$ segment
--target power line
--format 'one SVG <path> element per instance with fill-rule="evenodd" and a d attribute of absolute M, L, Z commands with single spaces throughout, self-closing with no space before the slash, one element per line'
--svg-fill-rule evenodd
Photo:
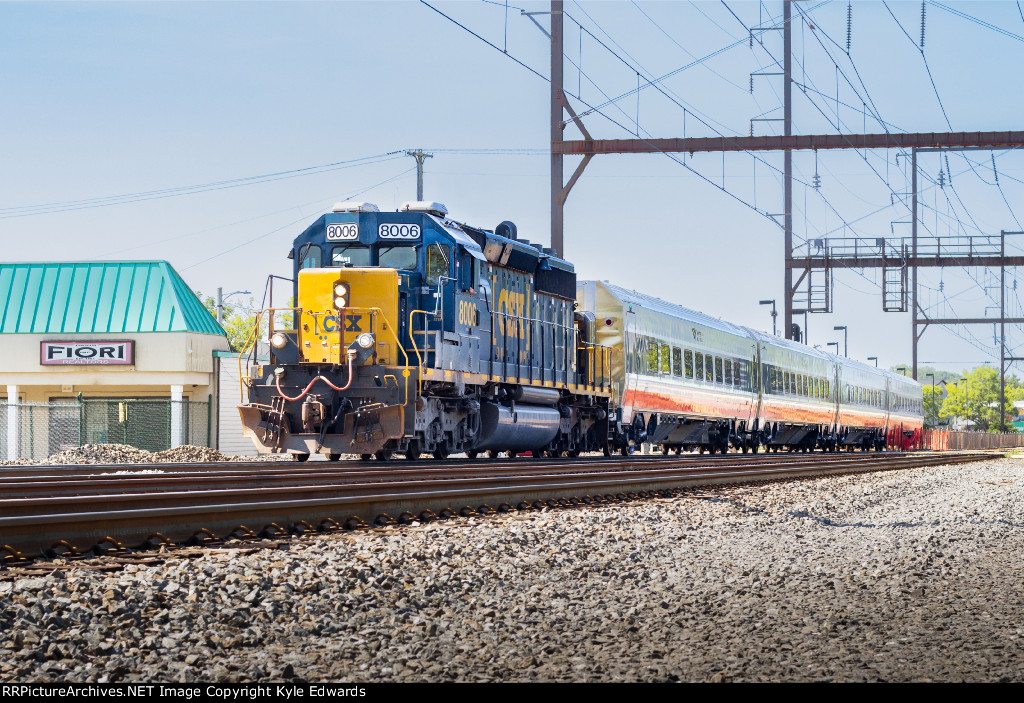
<path fill-rule="evenodd" d="M 21 217 L 127 204 L 150 200 L 168 198 L 239 187 L 303 176 L 320 174 L 350 168 L 381 163 L 399 158 L 400 151 L 393 151 L 377 155 L 290 170 L 187 186 L 100 197 L 71 201 L 63 201 L 16 207 L 0 208 L 0 219 Z"/>
<path fill-rule="evenodd" d="M 1024 43 L 1024 36 L 1016 34 L 963 12 L 950 7 L 938 2 L 929 2 L 933 5 L 950 13 L 972 22 L 1003 35 Z M 1024 12 L 1022 12 L 1022 19 L 1024 19 Z M 1018 9 L 1020 10 L 1019 2 Z"/>
<path fill-rule="evenodd" d="M 528 70 L 550 84 L 550 79 L 523 62 L 470 29 L 424 0 L 419 0 L 422 4 L 439 14 L 497 51 L 501 53 Z"/>
<path fill-rule="evenodd" d="M 299 218 L 279 227 L 247 240 L 227 249 L 178 270 L 185 271 L 237 250 L 247 245 L 281 231 L 307 219 L 308 215 L 304 215 Z M 396 180 L 401 177 L 416 170 L 416 167 L 412 167 L 397 174 L 350 195 L 346 196 L 343 200 L 351 200 L 372 190 L 380 186 Z"/>

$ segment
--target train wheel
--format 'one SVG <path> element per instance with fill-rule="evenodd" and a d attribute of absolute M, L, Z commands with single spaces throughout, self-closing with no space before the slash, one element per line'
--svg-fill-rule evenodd
<path fill-rule="evenodd" d="M 467 457 L 471 460 L 475 460 L 478 456 L 479 452 L 475 450 L 471 450 L 466 452 Z"/>
<path fill-rule="evenodd" d="M 418 460 L 420 456 L 420 451 L 412 449 L 408 449 L 405 454 L 405 458 L 410 461 L 414 461 Z"/>
<path fill-rule="evenodd" d="M 339 453 L 328 453 L 327 457 L 329 461 L 335 462 L 340 460 L 341 454 Z"/>
<path fill-rule="evenodd" d="M 392 450 L 384 450 L 382 449 L 375 453 L 374 457 L 375 456 L 378 461 L 387 461 L 391 458 L 392 454 Z"/>
<path fill-rule="evenodd" d="M 547 453 L 548 457 L 553 458 L 558 458 L 562 456 L 562 451 L 560 450 L 548 450 Z"/>
<path fill-rule="evenodd" d="M 534 459 L 538 459 L 543 458 L 544 454 L 543 450 L 539 449 L 535 449 L 530 451 L 531 455 Z"/>
<path fill-rule="evenodd" d="M 700 445 L 699 449 L 699 453 L 702 454 L 704 454 L 706 450 L 706 448 L 704 445 Z"/>
<path fill-rule="evenodd" d="M 623 445 L 620 449 L 620 454 L 623 456 L 628 457 L 629 455 L 629 450 L 628 443 L 627 445 Z"/>
<path fill-rule="evenodd" d="M 675 448 L 675 453 L 677 456 L 681 455 L 682 451 L 682 445 L 677 445 Z"/>
<path fill-rule="evenodd" d="M 759 443 L 755 441 L 752 445 L 751 449 L 753 454 L 757 454 L 759 450 Z"/>
<path fill-rule="evenodd" d="M 436 447 L 433 453 L 433 457 L 438 460 L 444 460 L 448 458 L 449 454 L 448 448 L 446 444 L 441 444 Z"/>
<path fill-rule="evenodd" d="M 662 450 L 662 454 L 664 455 L 668 455 L 670 449 L 668 445 L 663 444 L 661 448 Z"/>
<path fill-rule="evenodd" d="M 500 457 L 501 453 L 500 451 L 496 450 L 489 450 L 488 455 L 490 459 L 496 459 Z"/>
<path fill-rule="evenodd" d="M 741 450 L 743 454 L 747 454 L 749 449 L 749 446 L 747 442 L 743 442 Z"/>
<path fill-rule="evenodd" d="M 311 454 L 307 453 L 303 453 L 301 454 L 294 454 L 293 457 L 294 461 L 299 462 L 307 462 Z"/>
<path fill-rule="evenodd" d="M 606 443 L 605 443 L 602 449 L 603 456 L 608 457 L 612 456 L 611 455 L 611 447 Z"/>
<path fill-rule="evenodd" d="M 360 454 L 360 460 L 363 461 L 368 461 L 372 458 L 373 454 Z"/>

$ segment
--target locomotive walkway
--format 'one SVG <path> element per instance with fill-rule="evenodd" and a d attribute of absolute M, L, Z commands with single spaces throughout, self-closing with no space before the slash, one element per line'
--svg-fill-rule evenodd
<path fill-rule="evenodd" d="M 35 556 L 206 541 L 231 537 L 252 538 L 419 521 L 448 517 L 621 501 L 675 495 L 686 488 L 964 463 L 996 458 L 1001 454 L 976 452 L 690 456 L 610 458 L 583 458 L 571 461 L 522 459 L 482 461 L 293 464 L 287 463 L 61 465 L 0 469 L 0 547 L 8 560 Z M 158 470 L 164 473 L 127 473 Z"/>

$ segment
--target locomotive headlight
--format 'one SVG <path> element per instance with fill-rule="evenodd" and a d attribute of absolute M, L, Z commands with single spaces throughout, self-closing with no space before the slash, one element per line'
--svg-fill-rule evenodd
<path fill-rule="evenodd" d="M 375 340 L 374 335 L 370 333 L 361 333 L 356 339 L 356 344 L 363 349 L 370 349 L 373 347 Z"/>
<path fill-rule="evenodd" d="M 279 349 L 284 347 L 287 342 L 287 338 L 283 333 L 277 332 L 272 336 L 270 341 L 272 346 Z"/>
<path fill-rule="evenodd" d="M 335 284 L 333 289 L 334 297 L 333 301 L 335 309 L 341 309 L 349 307 L 350 288 L 347 284 L 340 282 Z"/>

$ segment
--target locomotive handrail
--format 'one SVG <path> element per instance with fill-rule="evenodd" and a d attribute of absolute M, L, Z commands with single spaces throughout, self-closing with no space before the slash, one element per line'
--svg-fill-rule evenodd
<path fill-rule="evenodd" d="M 248 336 L 244 347 L 238 357 L 238 367 L 240 387 L 240 397 L 242 404 L 245 404 L 245 389 L 248 384 L 248 378 L 242 376 L 242 358 L 247 357 L 258 341 L 258 333 L 263 316 L 269 313 L 268 330 L 267 340 L 272 339 L 275 331 L 274 324 L 274 313 L 285 311 L 296 313 L 301 317 L 303 308 L 297 307 L 281 307 L 277 308 L 269 308 L 259 311 L 256 315 L 256 322 Z M 380 317 L 386 322 L 390 322 L 387 316 L 380 307 L 353 307 L 346 308 L 339 323 L 339 331 L 344 329 L 344 315 L 349 311 L 358 311 L 369 315 L 371 320 L 370 326 L 371 330 L 375 330 L 375 317 L 373 313 L 380 313 Z M 405 366 L 409 367 L 409 357 L 397 335 L 394 324 L 384 325 L 405 361 Z M 403 404 L 408 404 L 408 381 L 406 381 Z M 300 346 L 299 351 L 301 361 L 302 350 Z M 283 331 L 298 331 L 292 329 Z"/>
<path fill-rule="evenodd" d="M 263 316 L 267 313 L 271 313 L 268 323 L 268 331 L 267 340 L 271 339 L 274 333 L 273 321 L 275 312 L 287 310 L 293 312 L 297 312 L 301 315 L 302 308 L 294 307 L 281 307 L 262 310 L 257 313 L 255 322 L 238 356 L 238 367 L 241 404 L 245 404 L 245 389 L 248 385 L 249 379 L 242 374 L 242 357 L 249 358 L 258 341 L 259 331 Z"/>

